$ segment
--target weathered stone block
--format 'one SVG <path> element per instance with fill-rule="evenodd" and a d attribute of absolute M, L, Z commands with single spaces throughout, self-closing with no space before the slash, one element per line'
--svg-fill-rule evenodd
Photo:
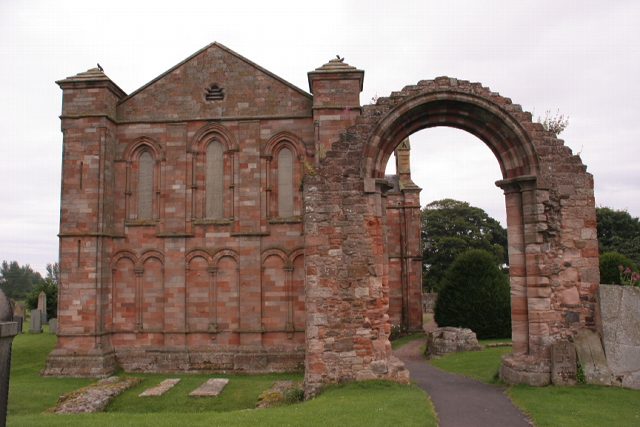
<path fill-rule="evenodd" d="M 591 330 L 581 329 L 574 338 L 575 346 L 578 358 L 588 384 L 607 385 L 611 385 L 612 375 L 608 365 L 599 335 Z"/>
<path fill-rule="evenodd" d="M 427 340 L 427 346 L 426 350 L 429 357 L 436 357 L 455 352 L 473 351 L 477 351 L 482 349 L 477 340 L 476 334 L 472 330 L 465 328 L 443 327 L 428 333 Z"/>
<path fill-rule="evenodd" d="M 190 393 L 189 392 L 189 396 L 200 397 L 215 397 L 219 395 L 223 390 L 228 383 L 230 379 L 222 378 L 213 378 L 215 379 L 210 379 Z"/>
<path fill-rule="evenodd" d="M 598 295 L 599 328 L 602 335 L 602 341 L 606 358 L 607 364 L 613 375 L 616 384 L 620 384 L 627 387 L 640 389 L 640 333 L 640 288 L 627 286 L 607 285 L 600 284 Z"/>
<path fill-rule="evenodd" d="M 501 378 L 505 383 L 514 385 L 521 384 L 525 384 L 535 386 L 545 386 L 550 384 L 551 375 L 550 374 L 551 369 L 549 361 L 534 356 L 524 355 L 519 355 L 511 354 L 503 357 L 499 373 Z"/>
<path fill-rule="evenodd" d="M 551 382 L 555 385 L 575 385 L 577 378 L 577 363 L 575 347 L 570 341 L 558 341 L 551 345 Z"/>

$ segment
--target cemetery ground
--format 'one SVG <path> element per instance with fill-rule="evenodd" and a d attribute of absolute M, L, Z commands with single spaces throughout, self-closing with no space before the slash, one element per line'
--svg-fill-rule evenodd
<path fill-rule="evenodd" d="M 46 330 L 43 334 L 21 334 L 14 339 L 9 405 L 8 426 L 108 426 L 117 425 L 130 426 L 216 425 L 242 426 L 247 425 L 311 425 L 326 426 L 329 416 L 333 425 L 367 425 L 436 426 L 437 420 L 428 397 L 417 387 L 375 381 L 330 387 L 316 399 L 307 402 L 259 410 L 254 409 L 260 393 L 269 388 L 274 381 L 289 379 L 301 381 L 301 374 L 241 375 L 173 374 L 118 374 L 143 378 L 143 382 L 120 395 L 101 413 L 73 415 L 55 415 L 47 411 L 55 406 L 59 396 L 93 383 L 93 379 L 51 378 L 39 376 L 47 355 L 54 347 L 56 338 Z M 539 426 L 640 426 L 640 391 L 609 387 L 580 385 L 575 387 L 537 387 L 520 386 L 507 388 L 505 393 Z M 439 369 L 468 376 L 501 387 L 497 374 L 501 356 L 510 352 L 510 347 L 486 347 L 483 351 L 453 354 L 429 361 Z M 187 394 L 212 376 L 230 378 L 228 386 L 218 398 L 190 398 Z M 181 378 L 181 382 L 162 397 L 141 398 L 137 395 L 145 389 L 156 385 L 165 378 Z M 394 349 L 414 340 L 424 339 L 424 335 L 412 335 L 393 342 Z M 483 340 L 485 345 L 496 341 Z"/>
<path fill-rule="evenodd" d="M 411 426 L 436 426 L 437 422 L 432 405 L 424 392 L 414 385 L 409 386 L 380 381 L 375 381 L 330 387 L 317 398 L 306 402 L 265 409 L 254 409 L 260 394 L 278 380 L 302 380 L 302 374 L 238 375 L 177 374 L 117 374 L 142 378 L 142 382 L 114 399 L 104 412 L 89 414 L 60 415 L 46 412 L 55 406 L 60 396 L 95 382 L 91 379 L 40 377 L 47 355 L 55 346 L 56 337 L 45 328 L 44 334 L 23 333 L 15 337 L 13 345 L 7 425 L 12 426 L 152 426 L 156 427 L 181 425 L 268 426 L 327 426 L 329 418 L 332 425 L 365 426 L 385 426 L 397 424 Z M 229 378 L 229 383 L 220 396 L 213 398 L 189 397 L 188 393 L 211 377 Z M 137 397 L 143 390 L 156 385 L 165 378 L 181 378 L 180 383 L 161 397 Z"/>

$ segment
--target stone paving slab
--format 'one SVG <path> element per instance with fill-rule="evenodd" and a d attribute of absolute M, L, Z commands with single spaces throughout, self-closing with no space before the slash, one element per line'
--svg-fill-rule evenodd
<path fill-rule="evenodd" d="M 203 384 L 199 387 L 190 393 L 189 396 L 202 397 L 214 397 L 219 395 L 227 384 L 229 380 L 225 378 L 214 378 L 208 380 Z"/>
<path fill-rule="evenodd" d="M 179 379 L 165 379 L 158 385 L 154 387 L 149 388 L 139 394 L 139 397 L 154 397 L 161 396 L 176 385 L 182 380 Z"/>

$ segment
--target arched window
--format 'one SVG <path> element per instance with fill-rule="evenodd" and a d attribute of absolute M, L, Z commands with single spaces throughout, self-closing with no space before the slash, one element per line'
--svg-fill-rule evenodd
<path fill-rule="evenodd" d="M 137 198 L 138 202 L 137 217 L 139 219 L 153 219 L 153 200 L 154 166 L 154 160 L 152 155 L 147 151 L 143 151 L 139 157 L 138 184 L 138 191 Z"/>
<path fill-rule="evenodd" d="M 292 217 L 294 212 L 293 189 L 293 155 L 290 149 L 285 147 L 278 152 L 277 164 L 278 196 L 278 216 L 281 218 L 285 218 Z"/>
<path fill-rule="evenodd" d="M 210 219 L 222 219 L 224 215 L 224 147 L 219 141 L 213 141 L 207 146 L 206 155 L 206 179 L 205 183 L 206 191 L 206 195 L 205 216 Z"/>

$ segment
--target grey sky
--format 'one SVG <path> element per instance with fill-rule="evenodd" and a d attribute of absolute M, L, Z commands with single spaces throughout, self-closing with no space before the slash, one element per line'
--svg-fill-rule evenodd
<path fill-rule="evenodd" d="M 570 116 L 570 126 L 562 135 L 567 145 L 579 153 L 595 178 L 597 203 L 640 215 L 640 111 L 640 2 L 634 1 L 386 1 L 324 1 L 307 7 L 306 2 L 203 2 L 117 1 L 101 2 L 0 0 L 0 94 L 1 166 L 0 259 L 17 260 L 43 272 L 46 263 L 57 260 L 61 138 L 59 118 L 62 93 L 53 82 L 101 64 L 108 76 L 128 94 L 212 41 L 218 41 L 301 88 L 308 91 L 307 73 L 340 53 L 348 63 L 366 71 L 362 103 L 419 81 L 443 75 L 481 82 L 539 116 L 556 109 Z M 459 130 L 438 128 L 423 131 L 412 138 L 414 179 L 423 189 L 423 203 L 447 196 L 469 201 L 504 222 L 503 194 L 492 183 L 500 177 L 497 163 L 483 143 Z"/>

